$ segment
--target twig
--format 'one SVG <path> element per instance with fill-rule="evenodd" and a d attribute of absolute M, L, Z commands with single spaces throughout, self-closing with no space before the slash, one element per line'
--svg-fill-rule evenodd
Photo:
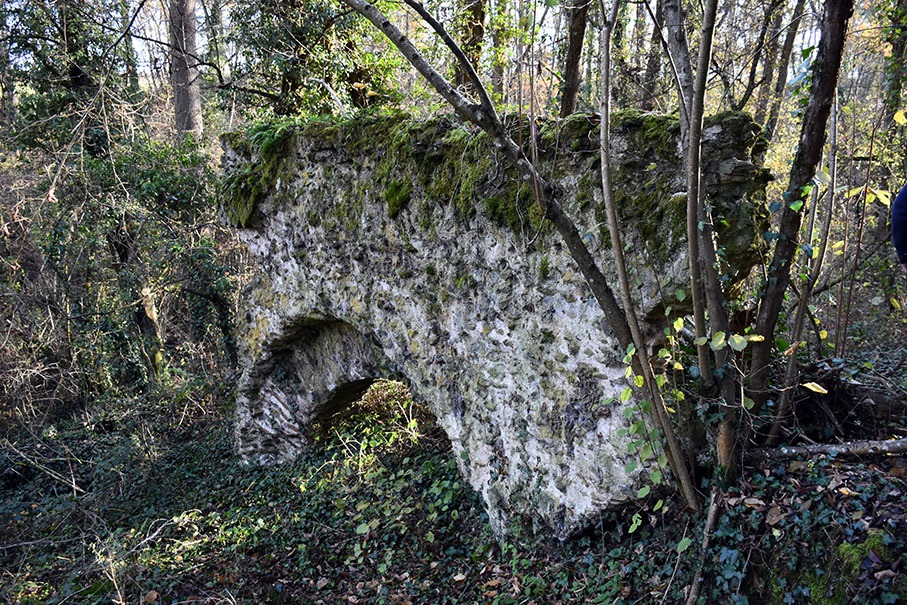
<path fill-rule="evenodd" d="M 74 493 L 78 493 L 85 494 L 86 492 L 76 484 L 74 478 L 71 481 L 50 468 L 43 465 L 30 457 L 26 454 L 15 447 L 8 440 L 4 439 L 1 443 L 17 454 L 27 462 L 57 481 L 72 489 Z"/>
<path fill-rule="evenodd" d="M 820 444 L 804 446 L 784 446 L 776 448 L 760 448 L 752 450 L 747 457 L 753 461 L 775 460 L 799 457 L 813 457 L 821 455 L 830 455 L 842 457 L 854 457 L 879 454 L 885 454 L 890 455 L 907 453 L 907 437 L 885 441 L 867 440 L 836 444 Z"/>
<path fill-rule="evenodd" d="M 713 490 L 711 495 L 706 524 L 697 567 L 687 600 L 685 605 L 694 605 L 699 595 L 702 578 L 702 570 L 711 535 L 717 522 L 719 509 L 719 505 L 718 490 Z"/>

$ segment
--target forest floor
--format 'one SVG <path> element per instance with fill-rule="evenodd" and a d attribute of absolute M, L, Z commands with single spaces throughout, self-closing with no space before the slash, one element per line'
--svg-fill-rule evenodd
<path fill-rule="evenodd" d="M 444 435 L 399 383 L 382 383 L 355 412 L 314 433 L 312 449 L 295 463 L 268 468 L 241 466 L 233 451 L 228 382 L 215 389 L 207 382 L 185 380 L 162 395 L 95 401 L 59 418 L 21 417 L 0 443 L 0 599 L 4 603 L 536 603 L 682 603 L 698 567 L 703 570 L 700 603 L 907 603 L 907 459 L 897 456 L 875 456 L 853 461 L 828 456 L 743 467 L 736 484 L 720 492 L 721 515 L 706 552 L 701 547 L 706 514 L 689 514 L 672 494 L 663 492 L 602 515 L 587 532 L 563 543 L 534 539 L 525 531 L 499 542 L 492 534 L 476 494 L 462 481 Z M 869 428 L 876 435 L 907 437 L 905 418 L 889 408 L 889 415 Z M 864 368 L 849 377 L 888 375 Z"/>

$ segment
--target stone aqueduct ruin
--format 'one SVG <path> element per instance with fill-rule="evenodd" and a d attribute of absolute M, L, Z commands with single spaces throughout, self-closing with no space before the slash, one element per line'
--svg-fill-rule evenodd
<path fill-rule="evenodd" d="M 306 446 L 308 425 L 352 402 L 378 377 L 402 377 L 417 398 L 428 404 L 449 437 L 462 474 L 482 496 L 494 529 L 504 533 L 517 517 L 534 529 L 563 538 L 582 528 L 599 510 L 633 496 L 646 475 L 626 470 L 628 405 L 617 397 L 626 386 L 624 356 L 576 267 L 549 226 L 540 221 L 528 191 L 482 133 L 443 116 L 423 123 L 394 115 L 262 130 L 225 138 L 225 209 L 258 266 L 259 274 L 244 294 L 239 330 L 243 370 L 237 396 L 237 444 L 241 458 L 257 464 L 291 460 Z M 687 312 L 675 293 L 688 282 L 684 229 L 685 179 L 678 151 L 676 118 L 623 111 L 613 117 L 612 151 L 620 211 L 636 300 L 654 340 L 672 317 Z M 763 196 L 768 173 L 760 167 L 762 148 L 758 128 L 743 114 L 724 114 L 707 120 L 704 132 L 705 186 L 714 206 L 733 281 L 744 277 L 756 258 L 767 219 Z M 559 198 L 608 275 L 611 259 L 599 188 L 598 126 L 594 116 L 576 115 L 564 121 L 530 125 L 525 118 L 508 121 L 516 140 L 536 145 L 540 172 L 558 185 Z"/>

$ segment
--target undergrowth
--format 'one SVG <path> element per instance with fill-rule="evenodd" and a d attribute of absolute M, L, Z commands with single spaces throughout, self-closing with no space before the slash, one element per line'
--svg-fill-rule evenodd
<path fill-rule="evenodd" d="M 50 425 L 26 424 L 0 451 L 0 599 L 7 603 L 493 603 L 682 603 L 700 558 L 705 572 L 700 603 L 893 603 L 906 597 L 900 567 L 904 559 L 904 470 L 895 459 L 851 466 L 834 460 L 787 463 L 746 471 L 742 480 L 724 495 L 725 511 L 707 553 L 699 553 L 704 518 L 684 512 L 678 500 L 656 508 L 644 501 L 602 514 L 586 533 L 564 543 L 537 541 L 517 534 L 499 542 L 491 533 L 479 500 L 460 475 L 448 442 L 425 408 L 414 403 L 400 383 L 379 382 L 358 406 L 313 428 L 309 451 L 295 463 L 269 468 L 242 466 L 234 456 L 227 393 L 196 381 L 166 394 L 90 402 L 82 412 Z M 641 521 L 632 533 L 628 521 L 636 513 Z"/>

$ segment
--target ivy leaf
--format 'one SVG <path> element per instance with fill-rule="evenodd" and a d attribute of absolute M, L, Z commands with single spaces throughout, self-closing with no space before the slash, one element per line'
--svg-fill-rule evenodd
<path fill-rule="evenodd" d="M 798 199 L 793 202 L 794 203 L 789 204 L 789 208 L 793 211 L 795 212 L 799 212 L 802 208 L 804 204 L 803 200 L 802 199 Z"/>

